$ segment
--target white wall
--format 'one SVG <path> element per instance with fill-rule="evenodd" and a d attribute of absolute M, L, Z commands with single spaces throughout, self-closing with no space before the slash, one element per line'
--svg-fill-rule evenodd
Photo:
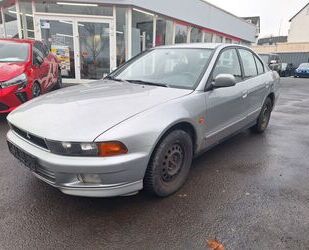
<path fill-rule="evenodd" d="M 292 19 L 289 33 L 288 40 L 289 44 L 290 43 L 309 42 L 309 4 L 307 7 L 300 12 L 297 16 Z"/>

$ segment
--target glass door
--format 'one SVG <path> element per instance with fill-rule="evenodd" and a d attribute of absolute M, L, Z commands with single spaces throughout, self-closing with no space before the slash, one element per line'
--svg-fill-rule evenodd
<path fill-rule="evenodd" d="M 74 24 L 72 20 L 48 20 L 44 19 L 39 21 L 41 34 L 41 40 L 45 41 L 46 44 L 49 48 L 57 57 L 60 62 L 61 72 L 63 78 L 74 79 L 76 78 L 75 69 L 75 51 L 73 29 Z"/>
<path fill-rule="evenodd" d="M 80 79 L 90 79 L 92 80 L 101 79 L 109 73 L 111 69 L 111 64 L 110 27 L 109 23 L 85 22 L 78 22 L 79 49 L 80 67 Z"/>
<path fill-rule="evenodd" d="M 95 18 L 81 17 L 64 17 L 54 16 L 36 16 L 36 24 L 39 28 L 36 33 L 36 39 L 43 40 L 49 47 L 53 53 L 57 55 L 61 65 L 61 71 L 63 78 L 70 79 L 70 82 L 86 82 L 89 80 L 96 80 L 101 79 L 109 73 L 116 65 L 116 43 L 113 30 L 114 28 L 112 20 L 108 20 Z"/>

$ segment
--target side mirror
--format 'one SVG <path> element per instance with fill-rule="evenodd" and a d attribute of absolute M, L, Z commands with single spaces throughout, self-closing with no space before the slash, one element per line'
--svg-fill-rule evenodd
<path fill-rule="evenodd" d="M 215 79 L 212 85 L 213 88 L 222 88 L 235 86 L 237 82 L 236 83 L 236 78 L 231 74 L 219 74 Z"/>

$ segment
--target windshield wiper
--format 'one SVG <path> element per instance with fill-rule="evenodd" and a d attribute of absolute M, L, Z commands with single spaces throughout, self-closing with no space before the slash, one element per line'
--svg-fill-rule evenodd
<path fill-rule="evenodd" d="M 150 82 L 139 80 L 125 80 L 131 83 L 137 84 L 148 85 L 153 86 L 166 87 L 170 87 L 166 84 L 158 83 Z"/>
<path fill-rule="evenodd" d="M 123 79 L 119 79 L 112 76 L 108 76 L 103 79 L 111 80 L 119 82 L 124 82 L 124 80 Z"/>

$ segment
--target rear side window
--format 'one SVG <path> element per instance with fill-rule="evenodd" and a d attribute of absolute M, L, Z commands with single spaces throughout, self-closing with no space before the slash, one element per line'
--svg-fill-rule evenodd
<path fill-rule="evenodd" d="M 242 63 L 243 61 L 244 75 L 247 79 L 248 78 L 254 77 L 258 75 L 257 68 L 255 61 L 254 55 L 249 51 L 248 50 L 240 49 L 239 48 L 239 52 L 241 57 Z"/>
<path fill-rule="evenodd" d="M 236 79 L 240 80 L 242 76 L 240 64 L 236 49 L 228 49 L 224 51 L 223 51 L 220 56 L 217 62 L 213 72 L 213 79 L 214 79 L 220 74 L 230 74 L 235 75 Z"/>
<path fill-rule="evenodd" d="M 257 68 L 258 72 L 259 75 L 264 73 L 265 71 L 264 72 L 264 67 L 261 61 L 255 56 L 254 58 L 255 58 Z"/>
<path fill-rule="evenodd" d="M 45 45 L 39 42 L 36 42 L 34 46 L 39 52 L 40 50 L 40 53 L 44 56 L 42 57 L 46 57 L 49 53 L 46 47 L 47 46 L 43 46 Z"/>

